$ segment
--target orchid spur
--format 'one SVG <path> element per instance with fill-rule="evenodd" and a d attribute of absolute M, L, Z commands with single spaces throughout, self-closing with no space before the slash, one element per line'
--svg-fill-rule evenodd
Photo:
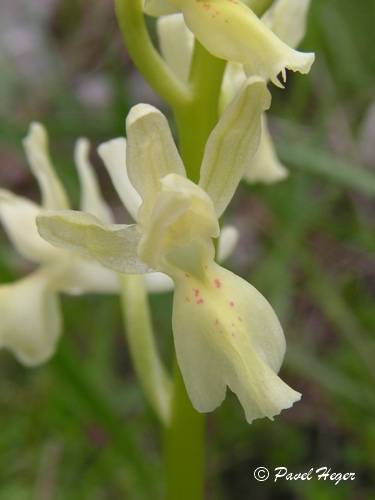
<path fill-rule="evenodd" d="M 254 76 L 246 82 L 241 91 L 227 108 L 208 139 L 201 167 L 199 184 L 195 184 L 186 177 L 185 169 L 174 142 L 166 118 L 156 108 L 143 104 L 133 107 L 127 118 L 126 163 L 119 164 L 119 159 L 124 157 L 125 141 L 120 139 L 104 144 L 99 152 L 120 183 L 120 168 L 142 201 L 136 215 L 137 225 L 105 225 L 97 218 L 84 212 L 54 211 L 40 215 L 37 220 L 40 235 L 52 244 L 97 260 L 103 265 L 119 273 L 139 274 L 160 271 L 170 276 L 174 283 L 173 315 L 172 322 L 177 359 L 193 406 L 200 412 L 212 411 L 223 402 L 227 385 L 238 397 L 244 409 L 248 422 L 263 416 L 271 418 L 300 399 L 300 394 L 289 387 L 277 375 L 285 353 L 285 341 L 281 326 L 273 310 L 264 297 L 248 283 L 216 263 L 213 239 L 218 238 L 220 231 L 218 220 L 233 196 L 244 170 L 255 153 L 259 143 L 262 113 L 269 107 L 270 97 L 263 79 Z"/>
<path fill-rule="evenodd" d="M 170 68 L 175 72 L 176 76 L 184 82 L 188 81 L 194 46 L 194 35 L 186 25 L 182 13 L 160 16 L 157 21 L 157 29 L 161 53 Z M 311 0 L 277 0 L 269 10 L 262 16 L 261 21 L 268 28 L 281 40 L 290 47 L 295 48 L 299 45 L 306 32 L 306 19 Z M 267 183 L 274 183 L 284 179 L 288 174 L 286 167 L 281 163 L 277 156 L 268 127 L 266 113 L 263 117 L 261 141 L 255 157 L 244 173 L 244 180 L 250 183 L 260 182 Z M 220 109 L 222 112 L 239 90 L 247 78 L 245 66 L 237 62 L 228 62 L 223 80 L 220 101 Z"/>

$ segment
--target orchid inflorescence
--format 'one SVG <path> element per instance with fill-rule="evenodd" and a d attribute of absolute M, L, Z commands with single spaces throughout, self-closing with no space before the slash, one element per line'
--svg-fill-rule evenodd
<path fill-rule="evenodd" d="M 193 406 L 200 412 L 211 412 L 223 402 L 227 386 L 236 394 L 245 411 L 247 422 L 265 416 L 272 418 L 302 397 L 277 376 L 285 354 L 285 339 L 279 320 L 267 300 L 250 284 L 218 264 L 231 254 L 238 236 L 233 227 L 220 228 L 219 220 L 233 197 L 240 181 L 273 183 L 285 178 L 288 172 L 278 159 L 269 133 L 265 114 L 271 103 L 268 80 L 282 88 L 286 78 L 286 69 L 308 73 L 315 55 L 294 50 L 303 37 L 309 0 L 277 0 L 260 20 L 251 9 L 252 2 L 235 0 L 144 0 L 144 12 L 156 17 L 161 56 L 180 82 L 188 82 L 195 38 L 214 56 L 227 61 L 219 102 L 220 117 L 207 140 L 197 182 L 192 181 L 177 148 L 165 116 L 153 106 L 140 103 L 131 109 L 126 120 L 126 135 L 99 145 L 98 152 L 125 207 L 134 220 L 135 224 L 114 224 L 112 214 L 102 198 L 88 157 L 89 145 L 83 138 L 77 142 L 75 156 L 82 189 L 81 211 L 70 210 L 66 194 L 51 165 L 45 131 L 41 125 L 33 124 L 25 141 L 26 152 L 32 169 L 41 187 L 42 207 L 4 190 L 0 190 L 0 217 L 11 240 L 21 254 L 39 266 L 32 274 L 14 284 L 0 286 L 0 344 L 12 350 L 21 362 L 31 365 L 44 361 L 52 355 L 61 327 L 57 293 L 118 293 L 121 273 L 145 275 L 145 285 L 151 293 L 174 289 L 172 324 L 177 361 Z M 25 304 L 19 314 L 19 303 Z"/>

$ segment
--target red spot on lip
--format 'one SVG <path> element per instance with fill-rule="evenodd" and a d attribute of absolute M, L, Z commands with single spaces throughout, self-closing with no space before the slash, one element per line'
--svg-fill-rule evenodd
<path fill-rule="evenodd" d="M 199 298 L 198 300 L 197 298 L 196 304 L 201 304 L 205 301 L 201 298 Z"/>
<path fill-rule="evenodd" d="M 230 307 L 234 307 L 235 303 L 234 305 L 234 301 L 230 301 L 229 303 Z"/>
<path fill-rule="evenodd" d="M 214 281 L 214 285 L 216 288 L 220 288 L 222 284 L 220 280 L 216 278 Z"/>

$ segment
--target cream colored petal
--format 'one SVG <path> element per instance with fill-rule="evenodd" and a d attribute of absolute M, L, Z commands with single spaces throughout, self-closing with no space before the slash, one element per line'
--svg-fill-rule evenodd
<path fill-rule="evenodd" d="M 127 147 L 126 162 L 130 181 L 142 198 L 145 205 L 141 208 L 147 219 L 150 210 L 160 189 L 160 179 L 170 173 L 174 173 L 185 176 L 185 169 L 172 136 L 167 119 L 162 113 L 152 106 L 145 104 L 140 104 L 133 107 L 128 114 L 126 122 L 127 136 Z"/>
<path fill-rule="evenodd" d="M 52 166 L 49 154 L 47 133 L 44 127 L 39 123 L 31 123 L 28 134 L 23 142 L 26 154 L 32 171 L 38 181 L 41 190 L 43 207 L 47 209 L 65 209 L 69 208 L 69 203 L 65 191 Z"/>
<path fill-rule="evenodd" d="M 263 111 L 270 106 L 271 97 L 264 80 L 256 76 L 248 79 L 242 90 L 225 110 L 218 123 L 209 137 L 206 147 L 202 164 L 199 185 L 206 191 L 213 201 L 218 217 L 222 214 L 232 198 L 247 167 L 251 162 L 259 144 L 261 128 L 261 118 Z"/>
<path fill-rule="evenodd" d="M 314 60 L 314 54 L 297 52 L 280 40 L 248 7 L 238 0 L 207 0 L 203 2 L 190 0 L 178 0 L 178 4 L 181 8 L 187 25 L 201 43 L 215 56 L 228 61 L 238 62 L 247 66 L 247 75 L 257 75 L 270 80 L 277 85 L 283 87 L 277 77 L 280 72 L 285 73 L 285 68 L 302 73 L 308 73 Z"/>
<path fill-rule="evenodd" d="M 257 418 L 266 417 L 271 419 L 281 411 L 293 405 L 301 396 L 282 381 L 277 375 L 283 359 L 285 350 L 285 341 L 281 326 L 273 310 L 264 297 L 251 285 L 232 273 L 211 262 L 202 279 L 181 274 L 175 278 L 175 290 L 173 308 L 173 330 L 177 357 L 187 390 L 194 406 L 199 412 L 208 412 L 213 410 L 223 401 L 226 385 L 236 394 L 245 411 L 248 423 Z"/>
<path fill-rule="evenodd" d="M 171 226 L 176 225 L 178 220 L 188 211 L 190 204 L 190 199 L 183 196 L 177 196 L 173 193 L 167 193 L 159 198 L 155 204 L 151 219 L 148 227 L 144 229 L 144 233 L 140 242 L 138 250 L 141 259 L 145 262 L 152 268 L 158 270 L 163 270 L 163 265 L 164 255 L 169 245 L 175 243 L 168 236 L 168 232 Z"/>
<path fill-rule="evenodd" d="M 133 274 L 148 272 L 148 267 L 137 258 L 137 248 L 140 237 L 135 226 L 117 225 L 104 226 L 96 217 L 81 212 L 69 211 L 57 211 L 44 214 L 37 218 L 37 227 L 42 237 L 55 246 L 80 253 L 84 257 L 96 260 L 104 266 L 117 272 Z"/>
<path fill-rule="evenodd" d="M 51 260 L 59 255 L 59 251 L 46 242 L 39 236 L 36 225 L 36 217 L 41 211 L 39 206 L 27 199 L 16 195 L 8 191 L 0 189 L 0 219 L 9 238 L 16 249 L 23 257 L 33 262 L 39 262 Z"/>
<path fill-rule="evenodd" d="M 81 190 L 81 210 L 95 216 L 104 223 L 108 223 L 112 222 L 112 215 L 109 208 L 103 199 L 94 171 L 94 170 L 89 158 L 90 144 L 87 139 L 82 138 L 77 141 L 75 149 L 75 161 L 80 180 Z"/>
<path fill-rule="evenodd" d="M 266 13 L 261 20 L 284 42 L 292 48 L 296 48 L 304 37 L 306 29 L 306 23 L 308 11 L 311 0 L 278 0 Z M 220 98 L 220 110 L 223 111 L 239 90 L 246 79 L 246 75 L 243 65 L 238 63 L 231 62 L 227 64 L 223 79 L 222 90 Z M 246 3 L 251 6 L 251 2 L 244 2 Z"/>
<path fill-rule="evenodd" d="M 161 179 L 161 190 L 154 205 L 152 213 L 147 226 L 143 226 L 144 232 L 139 247 L 139 256 L 154 269 L 164 271 L 163 267 L 167 255 L 173 252 L 175 248 L 184 247 L 197 239 L 209 240 L 219 235 L 219 226 L 212 202 L 207 193 L 185 177 L 174 174 L 169 174 Z"/>
<path fill-rule="evenodd" d="M 233 226 L 224 226 L 221 231 L 220 236 L 218 241 L 217 256 L 217 261 L 221 262 L 225 261 L 233 252 L 237 244 L 239 237 L 239 233 L 237 229 Z"/>
<path fill-rule="evenodd" d="M 226 67 L 224 74 L 220 98 L 219 108 L 221 114 L 227 106 L 232 100 L 246 82 L 247 78 L 243 65 L 239 63 L 229 62 Z"/>
<path fill-rule="evenodd" d="M 100 294 L 119 294 L 119 285 L 118 274 L 92 260 L 75 256 L 65 274 L 59 279 L 58 284 L 59 290 L 71 295 L 79 295 L 87 293 Z M 144 279 L 146 288 L 149 293 L 155 294 L 168 292 L 173 290 L 173 282 L 169 276 L 160 272 L 151 272 L 144 275 Z"/>
<path fill-rule="evenodd" d="M 178 77 L 184 82 L 188 82 L 194 44 L 194 36 L 186 25 L 182 14 L 171 14 L 173 15 L 159 17 L 157 21 L 157 31 L 161 53 L 166 62 Z"/>
<path fill-rule="evenodd" d="M 63 276 L 59 278 L 58 285 L 59 290 L 72 295 L 78 295 L 86 293 L 115 294 L 120 292 L 118 274 L 101 265 L 95 261 L 75 256 Z M 173 290 L 173 282 L 169 276 L 159 272 L 151 272 L 144 275 L 144 280 L 146 288 L 149 293 L 155 294 L 168 292 Z"/>
<path fill-rule="evenodd" d="M 261 138 L 258 149 L 254 157 L 250 163 L 245 173 L 244 178 L 247 182 L 252 183 L 261 182 L 266 184 L 270 184 L 278 182 L 284 179 L 289 175 L 288 171 L 284 165 L 282 165 L 277 156 L 268 128 L 266 117 L 267 116 L 263 115 L 262 122 L 262 131 Z"/>
<path fill-rule="evenodd" d="M 61 333 L 62 323 L 58 299 L 57 295 L 48 290 L 48 272 L 44 269 L 33 274 L 15 283 L 0 285 L 0 347 L 9 349 L 22 364 L 29 366 L 35 366 L 48 360 L 54 353 L 58 339 Z"/>
<path fill-rule="evenodd" d="M 272 30 L 280 39 L 292 48 L 296 48 L 305 36 L 307 17 L 311 1 L 312 0 L 277 0 L 271 8 L 266 13 L 262 18 L 262 20 L 266 26 Z"/>
<path fill-rule="evenodd" d="M 172 291 L 174 286 L 171 278 L 165 274 L 158 272 L 153 272 L 145 275 L 144 280 L 145 278 L 145 284 L 146 288 L 149 293 L 161 293 L 165 292 Z"/>
<path fill-rule="evenodd" d="M 111 178 L 113 184 L 124 206 L 135 221 L 137 221 L 138 211 L 141 205 L 142 201 L 140 196 L 131 183 L 128 174 L 126 164 L 126 142 L 125 138 L 116 138 L 100 145 L 98 149 L 98 153 L 102 160 Z"/>
<path fill-rule="evenodd" d="M 70 260 L 65 272 L 61 274 L 55 284 L 59 291 L 72 295 L 79 295 L 87 293 L 100 294 L 118 294 L 119 290 L 118 275 L 113 271 L 103 266 L 97 262 L 91 259 L 83 258 L 77 255 L 71 255 Z"/>
<path fill-rule="evenodd" d="M 188 329 L 188 314 L 195 314 L 194 306 L 190 305 L 185 306 L 184 301 L 189 299 L 182 297 L 183 290 L 178 286 L 175 292 L 172 318 L 175 348 L 178 362 L 188 394 L 195 409 L 200 412 L 210 412 L 217 408 L 224 401 L 226 393 L 226 384 L 222 377 L 223 365 L 220 353 L 215 349 L 206 332 L 208 326 L 199 313 L 197 317 L 192 317 Z M 191 296 L 189 300 L 193 300 Z"/>
<path fill-rule="evenodd" d="M 151 16 L 156 16 L 154 17 L 166 15 L 178 12 L 178 10 L 173 3 L 167 0 L 144 0 L 144 5 L 143 9 L 145 13 Z"/>

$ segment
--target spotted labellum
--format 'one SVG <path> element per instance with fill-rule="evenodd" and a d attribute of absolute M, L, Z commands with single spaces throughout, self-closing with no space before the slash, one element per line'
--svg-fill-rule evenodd
<path fill-rule="evenodd" d="M 189 180 L 164 115 L 152 106 L 141 104 L 132 108 L 126 120 L 127 139 L 116 139 L 101 146 L 99 152 L 125 193 L 136 202 L 134 213 L 136 225 L 106 224 L 93 215 L 80 211 L 51 211 L 38 215 L 37 220 L 40 235 L 54 246 L 78 253 L 86 258 L 95 259 L 102 265 L 118 273 L 137 274 L 160 272 L 169 276 L 174 285 L 172 325 L 177 358 L 189 396 L 195 408 L 202 413 L 212 411 L 223 402 L 227 386 L 236 394 L 245 411 L 248 422 L 263 416 L 271 418 L 300 399 L 300 395 L 277 376 L 285 353 L 285 340 L 281 326 L 272 308 L 264 297 L 251 285 L 216 262 L 214 240 L 220 236 L 219 219 L 232 198 L 245 170 L 254 157 L 260 141 L 262 113 L 270 106 L 270 96 L 264 78 L 252 77 L 247 79 L 240 91 L 226 108 L 207 142 L 197 184 Z"/>

